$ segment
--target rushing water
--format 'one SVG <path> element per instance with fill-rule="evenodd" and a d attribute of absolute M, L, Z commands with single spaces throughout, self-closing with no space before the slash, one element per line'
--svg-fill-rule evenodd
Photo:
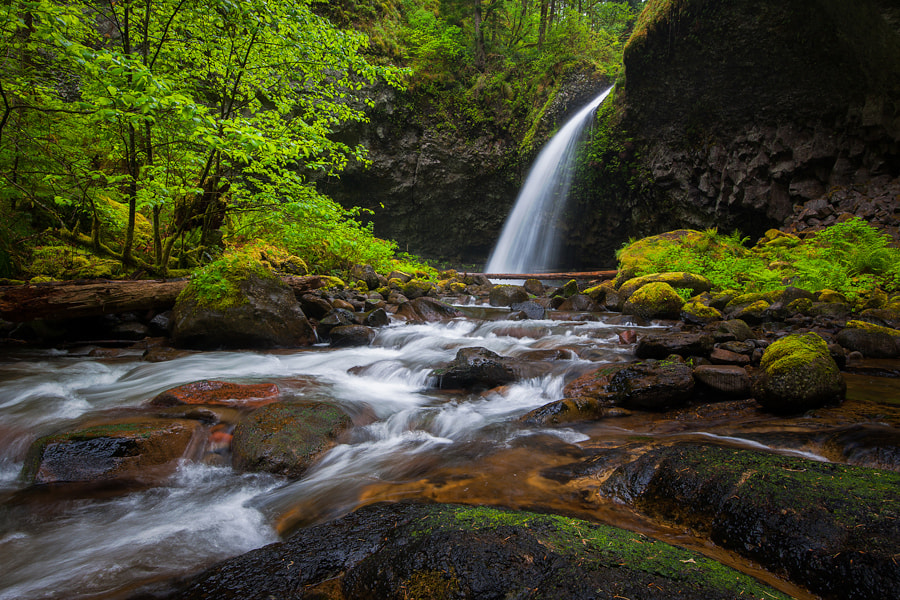
<path fill-rule="evenodd" d="M 516 419 L 527 411 L 559 398 L 565 381 L 592 365 L 575 354 L 587 348 L 611 361 L 627 358 L 629 350 L 616 342 L 621 327 L 604 322 L 548 321 L 513 322 L 501 320 L 459 320 L 443 324 L 395 325 L 382 329 L 371 347 L 269 352 L 199 352 L 161 363 L 144 363 L 138 354 L 110 359 L 92 358 L 85 350 L 68 352 L 51 351 L 6 357 L 0 367 L 0 599 L 114 597 L 140 582 L 181 573 L 276 540 L 280 530 L 347 512 L 376 490 L 407 484 L 444 468 L 476 471 L 489 456 L 537 435 L 565 446 L 587 439 L 572 429 L 535 431 L 522 428 Z M 137 410 L 159 392 L 192 381 L 215 378 L 239 382 L 274 381 L 288 398 L 324 400 L 341 406 L 357 423 L 348 439 L 325 455 L 303 479 L 291 482 L 268 475 L 235 473 L 231 468 L 205 464 L 197 457 L 185 458 L 173 476 L 149 488 L 113 491 L 25 488 L 19 477 L 27 447 L 37 437 L 106 414 Z M 506 356 L 522 356 L 541 350 L 564 349 L 570 359 L 553 361 L 537 376 L 484 395 L 434 391 L 429 382 L 429 371 L 453 359 L 459 347 L 482 346 Z"/>
<path fill-rule="evenodd" d="M 541 151 L 530 170 L 525 182 L 505 223 L 500 237 L 491 255 L 485 270 L 490 273 L 529 273 L 547 271 L 557 267 L 556 263 L 559 245 L 556 227 L 564 210 L 572 180 L 572 171 L 581 134 L 594 111 L 611 92 L 609 88 L 583 108 L 569 120 Z"/>

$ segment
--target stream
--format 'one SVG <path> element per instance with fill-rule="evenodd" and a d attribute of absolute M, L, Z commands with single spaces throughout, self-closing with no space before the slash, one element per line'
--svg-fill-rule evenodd
<path fill-rule="evenodd" d="M 704 420 L 702 430 L 688 422 L 673 423 L 642 416 L 549 429 L 524 426 L 518 417 L 561 396 L 564 384 L 602 362 L 632 360 L 631 347 L 618 342 L 624 328 L 646 333 L 660 325 L 638 326 L 617 314 L 557 315 L 552 320 L 508 321 L 504 309 L 462 307 L 468 318 L 435 324 L 408 324 L 397 321 L 381 329 L 370 347 L 339 349 L 324 348 L 259 352 L 196 352 L 158 363 L 143 362 L 140 350 L 123 350 L 108 358 L 90 356 L 95 347 L 7 352 L 0 360 L 0 599 L 75 598 L 120 598 L 147 582 L 190 573 L 219 560 L 271 543 L 298 527 L 331 519 L 372 501 L 423 498 L 567 512 L 704 548 L 702 541 L 684 539 L 612 502 L 590 501 L 543 474 L 586 454 L 626 445 L 636 439 L 701 438 L 824 459 L 813 450 L 787 447 L 778 449 L 740 434 L 741 428 L 754 429 L 764 417 L 734 423 L 728 418 Z M 353 419 L 354 427 L 299 480 L 291 481 L 265 474 L 240 474 L 201 447 L 182 459 L 175 473 L 154 484 L 128 489 L 47 487 L 29 490 L 19 479 L 27 448 L 34 439 L 100 416 L 138 409 L 162 390 L 202 379 L 277 383 L 284 399 L 324 401 L 338 405 Z M 503 355 L 547 363 L 539 375 L 483 394 L 437 391 L 430 384 L 430 371 L 451 361 L 460 347 L 481 346 Z"/>

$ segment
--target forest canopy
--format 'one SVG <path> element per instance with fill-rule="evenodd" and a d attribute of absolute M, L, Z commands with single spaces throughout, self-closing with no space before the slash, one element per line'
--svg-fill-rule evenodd
<path fill-rule="evenodd" d="M 10 0 L 2 9 L 0 72 L 0 276 L 49 274 L 55 277 L 141 273 L 164 275 L 213 260 L 226 248 L 261 241 L 303 258 L 315 271 L 334 272 L 363 261 L 385 269 L 395 257 L 396 243 L 377 239 L 358 209 L 344 209 L 315 190 L 314 178 L 338 175 L 348 160 L 366 161 L 364 148 L 339 142 L 332 132 L 344 124 L 365 120 L 366 90 L 372 85 L 462 91 L 465 103 L 488 99 L 477 111 L 496 110 L 495 100 L 510 105 L 546 90 L 534 84 L 581 60 L 606 69 L 612 78 L 621 66 L 621 48 L 641 2 L 534 0 L 406 0 L 321 2 L 317 0 L 144 0 L 106 1 Z M 78 271 L 73 266 L 87 261 L 93 268 Z M 531 105 L 518 111 L 532 116 Z"/>

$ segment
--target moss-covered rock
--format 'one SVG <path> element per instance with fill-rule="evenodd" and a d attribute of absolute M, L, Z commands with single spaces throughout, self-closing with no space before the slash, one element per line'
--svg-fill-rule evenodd
<path fill-rule="evenodd" d="M 826 342 L 816 333 L 789 335 L 771 344 L 764 353 L 760 364 L 761 372 L 754 384 L 754 393 L 758 402 L 768 410 L 778 413 L 796 413 L 844 400 L 846 385 L 837 365 L 829 352 Z"/>
<path fill-rule="evenodd" d="M 529 298 L 528 294 L 523 287 L 518 285 L 501 284 L 492 286 L 489 295 L 489 302 L 491 306 L 501 307 L 526 302 Z"/>
<path fill-rule="evenodd" d="M 616 471 L 604 484 L 604 493 L 627 501 L 653 517 L 687 526 L 723 547 L 734 550 L 828 599 L 861 599 L 893 597 L 900 586 L 900 572 L 895 561 L 900 535 L 900 473 L 803 459 L 779 454 L 708 445 L 681 444 L 652 450 Z"/>
<path fill-rule="evenodd" d="M 304 529 L 286 541 L 267 546 L 213 567 L 187 583 L 177 596 L 186 600 L 215 597 L 224 600 L 291 597 L 295 589 L 312 590 L 320 583 L 339 577 L 342 599 L 397 598 L 425 600 L 530 598 L 536 600 L 582 600 L 617 597 L 638 600 L 732 600 L 739 597 L 756 600 L 788 600 L 789 596 L 705 556 L 615 527 L 556 515 L 460 505 L 395 503 L 370 505 L 331 522 Z"/>
<path fill-rule="evenodd" d="M 717 309 L 696 299 L 692 299 L 683 305 L 680 314 L 680 318 L 687 322 L 697 324 L 706 324 L 721 320 L 723 319 L 723 314 Z"/>
<path fill-rule="evenodd" d="M 679 317 L 684 301 L 671 285 L 663 282 L 653 282 L 642 286 L 629 297 L 621 310 L 626 314 L 633 314 L 645 318 L 666 318 L 675 319 Z"/>
<path fill-rule="evenodd" d="M 434 284 L 429 281 L 420 279 L 411 279 L 410 281 L 400 284 L 400 292 L 410 300 L 434 294 Z"/>
<path fill-rule="evenodd" d="M 673 288 L 690 290 L 690 295 L 694 296 L 705 292 L 709 292 L 712 288 L 712 283 L 704 276 L 691 273 L 681 272 L 667 272 L 665 273 L 656 273 L 630 279 L 624 282 L 619 288 L 619 292 L 624 298 L 628 298 L 636 291 L 648 283 L 661 282 L 667 283 Z"/>
<path fill-rule="evenodd" d="M 309 345 L 315 342 L 315 334 L 291 288 L 260 263 L 239 256 L 218 262 L 198 271 L 178 297 L 172 313 L 172 342 L 179 347 L 202 349 L 226 348 L 291 347 Z"/>
<path fill-rule="evenodd" d="M 702 239 L 704 234 L 699 231 L 688 229 L 680 229 L 652 236 L 646 237 L 628 245 L 618 253 L 617 257 L 619 264 L 619 272 L 615 280 L 618 287 L 637 273 L 644 273 L 654 268 L 654 263 L 647 257 L 652 253 L 657 253 L 665 248 L 696 244 Z"/>
<path fill-rule="evenodd" d="M 850 350 L 857 351 L 868 357 L 875 358 L 894 358 L 900 355 L 900 330 L 890 328 L 859 320 L 849 320 L 844 329 L 839 332 L 835 339 L 841 346 Z"/>
<path fill-rule="evenodd" d="M 234 467 L 244 471 L 264 471 L 293 478 L 300 477 L 318 456 L 331 447 L 339 434 L 349 427 L 351 419 L 337 407 L 327 404 L 274 403 L 256 410 L 239 423 L 235 429 L 232 444 Z"/>

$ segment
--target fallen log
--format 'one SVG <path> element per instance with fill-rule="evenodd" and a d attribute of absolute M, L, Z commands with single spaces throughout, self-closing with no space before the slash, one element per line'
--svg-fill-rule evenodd
<path fill-rule="evenodd" d="M 520 280 L 530 279 L 547 280 L 594 279 L 603 280 L 615 278 L 618 272 L 617 270 L 604 270 L 602 271 L 574 272 L 542 273 L 518 274 L 475 273 L 467 273 L 464 275 L 473 276 L 483 276 L 489 279 L 506 280 Z"/>
<path fill-rule="evenodd" d="M 127 312 L 160 311 L 172 308 L 178 295 L 188 283 L 186 279 L 172 280 L 136 280 L 132 281 L 96 280 L 68 282 L 56 282 L 0 287 L 0 317 L 6 320 L 19 322 L 40 319 L 69 319 Z M 286 276 L 281 279 L 291 287 L 297 296 L 322 287 L 324 283 L 319 276 Z"/>

